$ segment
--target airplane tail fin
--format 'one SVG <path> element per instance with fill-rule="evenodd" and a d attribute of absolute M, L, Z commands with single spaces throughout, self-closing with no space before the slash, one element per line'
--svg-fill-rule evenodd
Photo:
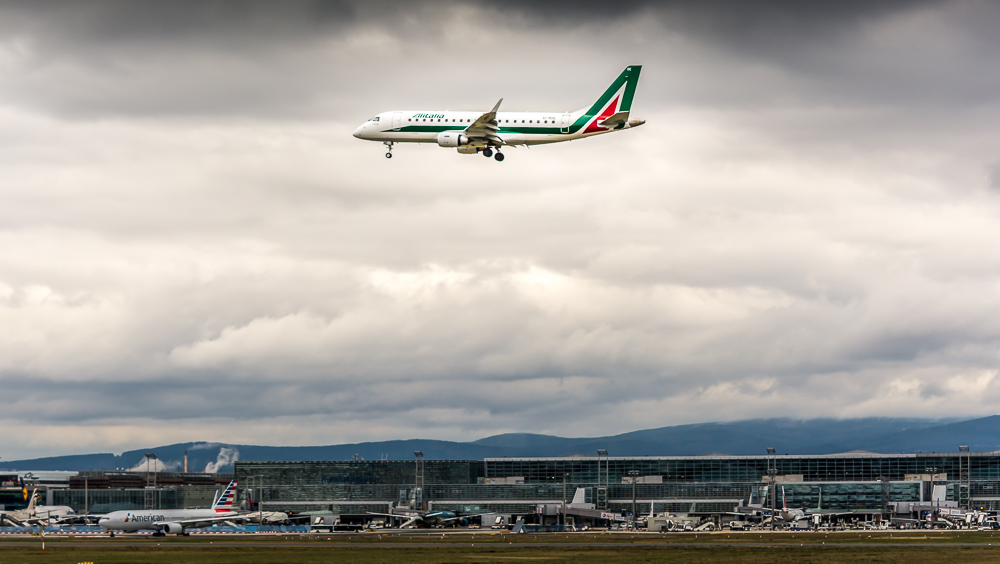
<path fill-rule="evenodd" d="M 619 76 L 591 106 L 576 112 L 585 114 L 579 119 L 584 123 L 593 119 L 585 132 L 591 132 L 602 131 L 623 126 L 627 122 L 637 83 L 641 69 L 641 65 L 632 65 L 625 68 Z"/>
<path fill-rule="evenodd" d="M 213 507 L 217 513 L 232 512 L 237 490 L 237 480 L 233 479 L 222 494 L 215 503 Z"/>
<path fill-rule="evenodd" d="M 586 488 L 577 488 L 575 492 L 574 496 L 570 504 L 572 506 L 581 505 L 585 503 Z"/>
<path fill-rule="evenodd" d="M 589 116 L 596 116 L 609 108 L 609 104 L 614 103 L 608 116 L 621 112 L 629 113 L 642 65 L 631 65 L 626 68 L 594 103 L 588 108 L 583 108 L 582 111 Z"/>
<path fill-rule="evenodd" d="M 785 490 L 783 486 L 782 488 L 782 508 L 783 510 L 787 510 L 786 502 L 785 497 Z"/>
<path fill-rule="evenodd" d="M 256 505 L 253 496 L 253 490 L 249 488 L 246 491 L 246 509 L 249 511 L 256 511 Z"/>
<path fill-rule="evenodd" d="M 35 509 L 37 500 L 37 494 L 38 490 L 34 489 L 30 497 L 29 502 L 26 509 L 28 514 L 32 515 Z"/>

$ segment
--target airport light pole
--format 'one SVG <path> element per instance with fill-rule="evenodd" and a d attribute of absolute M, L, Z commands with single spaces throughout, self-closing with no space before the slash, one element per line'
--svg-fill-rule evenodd
<path fill-rule="evenodd" d="M 633 469 L 628 471 L 628 473 L 631 477 L 633 498 L 632 503 L 632 527 L 633 533 L 636 529 L 636 484 L 637 478 L 640 473 L 638 470 Z"/>
<path fill-rule="evenodd" d="M 930 467 L 926 469 L 927 473 L 931 474 L 931 499 L 930 501 L 933 508 L 935 506 L 934 499 L 934 488 L 936 480 L 936 475 L 938 471 L 938 467 Z M 935 521 L 937 517 L 937 513 L 935 510 L 934 515 Z"/>
<path fill-rule="evenodd" d="M 597 449 L 598 459 L 598 483 L 596 504 L 596 508 L 603 511 L 607 509 L 607 493 L 609 485 L 608 482 L 609 466 L 608 451 L 605 449 Z M 602 456 L 604 458 L 606 470 L 602 476 L 601 463 Z"/>
<path fill-rule="evenodd" d="M 967 511 L 971 511 L 971 459 L 969 446 L 965 445 L 959 445 L 959 476 L 960 480 L 959 491 L 959 498 L 960 506 Z M 962 460 L 963 456 L 966 460 L 963 468 Z"/>
<path fill-rule="evenodd" d="M 562 505 L 562 521 L 564 532 L 565 532 L 566 521 L 567 507 L 566 499 L 567 487 L 567 479 L 568 473 L 563 472 L 563 482 Z"/>
<path fill-rule="evenodd" d="M 150 460 L 157 460 L 155 453 L 145 453 L 146 465 L 146 487 L 144 503 L 145 509 L 159 509 L 159 504 L 154 501 L 156 501 L 156 466 L 154 462 L 152 474 L 150 471 Z M 153 485 L 149 485 L 151 481 Z"/>
<path fill-rule="evenodd" d="M 768 462 L 768 472 L 770 487 L 768 495 L 769 495 L 771 508 L 771 526 L 772 532 L 775 528 L 775 495 L 776 473 L 776 467 L 775 460 L 776 450 L 768 446 L 766 450 L 769 457 Z"/>
<path fill-rule="evenodd" d="M 262 474 L 258 476 L 260 485 L 259 490 L 258 497 L 259 495 L 257 509 L 263 525 L 264 505 L 264 497 L 263 493 L 264 487 L 264 475 Z"/>
<path fill-rule="evenodd" d="M 423 511 L 422 499 L 423 479 L 423 465 L 424 453 L 421 451 L 414 451 L 416 465 L 415 490 L 414 502 L 416 505 L 415 509 L 418 511 Z"/>

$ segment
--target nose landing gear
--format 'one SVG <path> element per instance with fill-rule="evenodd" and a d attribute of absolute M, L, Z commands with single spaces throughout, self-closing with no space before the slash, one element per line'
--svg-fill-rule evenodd
<path fill-rule="evenodd" d="M 384 142 L 384 144 L 387 148 L 386 158 L 391 158 L 392 156 L 392 147 L 394 143 L 390 141 L 388 141 Z"/>

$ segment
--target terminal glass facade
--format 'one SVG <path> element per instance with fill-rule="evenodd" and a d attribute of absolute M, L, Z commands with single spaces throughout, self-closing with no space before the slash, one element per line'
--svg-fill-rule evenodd
<path fill-rule="evenodd" d="M 944 493 L 944 500 L 987 509 L 1000 509 L 1000 454 L 922 454 L 888 455 L 853 453 L 841 455 L 773 456 L 505 458 L 490 458 L 480 461 L 424 461 L 422 498 L 437 508 L 515 513 L 532 512 L 540 503 L 560 503 L 565 495 L 570 500 L 578 487 L 586 488 L 586 502 L 598 502 L 598 491 L 606 491 L 606 508 L 612 511 L 631 506 L 633 493 L 629 471 L 637 471 L 641 478 L 634 488 L 640 511 L 661 511 L 702 513 L 731 511 L 741 500 L 768 503 L 769 466 L 774 468 L 778 484 L 773 491 L 779 497 L 783 489 L 788 506 L 877 513 L 893 502 L 931 502 L 935 491 Z M 415 498 L 418 465 L 411 461 L 240 462 L 236 462 L 236 475 L 242 487 L 262 488 L 260 499 L 275 509 L 353 513 L 385 510 L 390 503 L 404 503 Z"/>

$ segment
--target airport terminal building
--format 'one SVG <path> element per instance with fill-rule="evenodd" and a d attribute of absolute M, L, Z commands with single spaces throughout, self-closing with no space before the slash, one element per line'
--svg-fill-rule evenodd
<path fill-rule="evenodd" d="M 239 502 L 244 500 L 248 489 L 271 510 L 354 515 L 386 511 L 391 504 L 411 504 L 437 509 L 517 515 L 537 513 L 539 508 L 572 500 L 579 487 L 596 510 L 616 513 L 631 509 L 634 495 L 638 514 L 661 513 L 698 516 L 722 515 L 750 502 L 781 507 L 782 491 L 789 508 L 845 512 L 863 517 L 905 515 L 928 507 L 1000 511 L 1000 453 L 873 454 L 860 452 L 831 455 L 676 456 L 614 457 L 601 453 L 592 457 L 488 458 L 481 460 L 427 460 L 417 455 L 413 460 L 267 461 L 237 461 L 234 475 L 239 481 Z M 45 503 L 71 506 L 75 511 L 105 512 L 122 509 L 207 507 L 234 474 L 80 472 L 58 484 L 37 481 L 27 487 L 39 487 Z M 20 485 L 10 488 L 11 503 L 25 499 Z"/>
<path fill-rule="evenodd" d="M 385 510 L 390 503 L 423 502 L 436 509 L 513 514 L 530 514 L 543 504 L 558 504 L 572 498 L 577 488 L 585 488 L 586 501 L 612 513 L 632 508 L 634 494 L 638 512 L 707 515 L 724 513 L 751 499 L 769 504 L 768 491 L 777 492 L 776 503 L 780 509 L 782 490 L 789 508 L 819 508 L 867 515 L 911 512 L 914 505 L 1000 510 L 1000 453 L 891 454 L 855 453 L 832 455 L 810 455 L 615 457 L 602 454 L 592 457 L 526 458 L 489 458 L 482 460 L 425 460 L 417 455 L 413 461 L 363 460 L 299 462 L 236 462 L 235 472 L 242 488 L 253 487 L 270 509 L 351 514 Z"/>

